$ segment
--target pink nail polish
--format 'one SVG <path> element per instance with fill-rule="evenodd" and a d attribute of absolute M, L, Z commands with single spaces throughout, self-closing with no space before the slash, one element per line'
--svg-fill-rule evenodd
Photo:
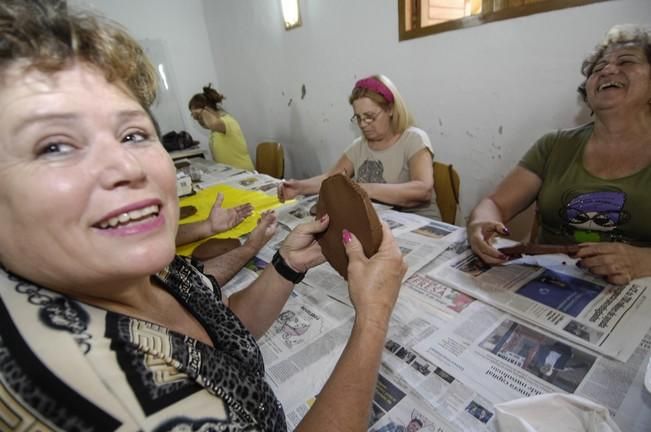
<path fill-rule="evenodd" d="M 504 227 L 502 231 L 502 234 L 508 236 L 510 235 L 510 232 L 508 228 L 506 227 Z"/>
<path fill-rule="evenodd" d="M 351 234 L 348 230 L 344 229 L 342 232 L 342 240 L 344 244 L 348 244 L 352 239 L 352 235 Z"/>
<path fill-rule="evenodd" d="M 327 214 L 324 214 L 319 220 L 320 223 L 324 223 L 327 217 Z"/>

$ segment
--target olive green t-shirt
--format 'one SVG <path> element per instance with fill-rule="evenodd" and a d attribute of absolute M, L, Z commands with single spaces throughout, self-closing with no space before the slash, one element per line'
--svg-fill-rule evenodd
<path fill-rule="evenodd" d="M 651 246 L 651 167 L 649 166 L 632 175 L 615 179 L 602 179 L 591 174 L 584 168 L 583 161 L 584 149 L 593 131 L 593 123 L 574 128 L 563 130 L 547 134 L 540 138 L 521 160 L 519 165 L 539 175 L 543 182 L 537 198 L 539 213 L 539 242 L 552 244 L 609 241 L 617 241 L 642 246 Z"/>

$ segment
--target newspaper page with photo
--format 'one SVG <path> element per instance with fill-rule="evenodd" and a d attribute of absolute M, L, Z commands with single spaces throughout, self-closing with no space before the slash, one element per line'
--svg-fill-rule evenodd
<path fill-rule="evenodd" d="M 414 345 L 448 323 L 451 317 L 447 315 L 424 309 L 416 302 L 406 297 L 402 291 L 392 313 L 383 355 L 382 362 L 386 367 L 415 387 L 428 375 L 429 368 L 412 349 Z"/>
<path fill-rule="evenodd" d="M 416 394 L 407 386 L 403 384 L 389 371 L 383 369 L 378 376 L 369 423 L 369 432 L 412 432 L 419 431 L 442 432 L 464 432 L 464 429 L 457 427 L 448 421 L 436 411 L 424 400 Z"/>
<path fill-rule="evenodd" d="M 510 400 L 552 392 L 570 393 L 585 397 L 608 408 L 618 423 L 626 423 L 624 416 L 618 416 L 619 411 L 635 391 L 632 386 L 635 376 L 644 365 L 649 353 L 649 335 L 639 343 L 627 363 L 616 361 L 559 338 L 541 329 L 530 325 L 500 310 L 479 302 L 474 302 L 446 327 L 441 328 L 414 345 L 414 351 L 436 365 L 440 366 L 489 399 L 493 404 Z"/>
<path fill-rule="evenodd" d="M 291 407 L 301 404 L 318 394 L 334 367 L 349 337 L 354 313 L 353 309 L 328 297 L 325 293 L 300 283 L 293 291 L 279 316 L 272 326 L 258 342 L 265 362 L 266 379 L 278 397 L 286 406 Z"/>
<path fill-rule="evenodd" d="M 469 250 L 465 235 L 465 230 L 456 231 L 448 232 L 444 237 L 436 236 L 437 241 L 442 241 L 446 244 L 446 248 L 433 259 L 421 267 L 404 281 L 401 296 L 407 296 L 421 304 L 447 314 L 453 318 L 476 299 L 465 293 L 440 282 L 428 274 L 444 263 L 460 255 Z"/>
<path fill-rule="evenodd" d="M 416 271 L 413 275 L 406 279 L 401 292 L 401 296 L 409 297 L 423 305 L 433 308 L 440 312 L 447 314 L 454 317 L 469 305 L 475 299 L 464 293 L 439 282 L 421 271 Z"/>
<path fill-rule="evenodd" d="M 434 309 L 430 310 L 421 303 L 415 302 L 404 295 L 407 291 L 402 291 L 399 301 L 393 313 L 382 359 L 383 370 L 391 372 L 392 380 L 409 389 L 429 404 L 428 412 L 435 412 L 463 431 L 495 432 L 495 418 L 493 406 L 489 399 L 479 393 L 446 370 L 436 365 L 415 351 L 413 347 L 441 328 L 447 326 L 453 318 Z"/>
<path fill-rule="evenodd" d="M 482 432 L 486 431 L 495 432 L 495 429 L 476 429 L 459 427 L 446 419 L 421 397 L 398 379 L 389 370 L 382 368 L 379 373 L 372 404 L 368 432 L 405 432 L 409 431 L 450 432 Z M 294 429 L 307 413 L 316 400 L 316 395 L 290 408 L 285 405 L 287 424 L 290 430 Z"/>
<path fill-rule="evenodd" d="M 550 268 L 526 265 L 487 266 L 470 250 L 429 271 L 428 276 L 478 299 L 507 311 L 524 320 L 531 322 L 574 342 L 619 360 L 626 361 L 651 326 L 651 300 L 649 296 L 649 279 L 638 279 L 625 286 L 610 285 L 603 279 L 592 275 L 574 265 L 558 265 Z"/>

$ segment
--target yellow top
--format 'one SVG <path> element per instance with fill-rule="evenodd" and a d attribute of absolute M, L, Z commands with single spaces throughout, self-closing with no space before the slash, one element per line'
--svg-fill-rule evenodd
<path fill-rule="evenodd" d="M 213 158 L 216 162 L 226 164 L 250 171 L 254 171 L 254 166 L 248 152 L 247 144 L 238 122 L 229 114 L 226 113 L 219 117 L 224 122 L 226 133 L 212 132 L 210 138 L 210 148 Z"/>

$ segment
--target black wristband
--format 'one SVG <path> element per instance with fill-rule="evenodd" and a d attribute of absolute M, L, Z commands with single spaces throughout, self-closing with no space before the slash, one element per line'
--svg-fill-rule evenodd
<path fill-rule="evenodd" d="M 272 259 L 272 264 L 277 272 L 284 278 L 292 283 L 296 284 L 302 281 L 305 276 L 306 272 L 297 272 L 290 267 L 285 261 L 277 250 Z"/>

